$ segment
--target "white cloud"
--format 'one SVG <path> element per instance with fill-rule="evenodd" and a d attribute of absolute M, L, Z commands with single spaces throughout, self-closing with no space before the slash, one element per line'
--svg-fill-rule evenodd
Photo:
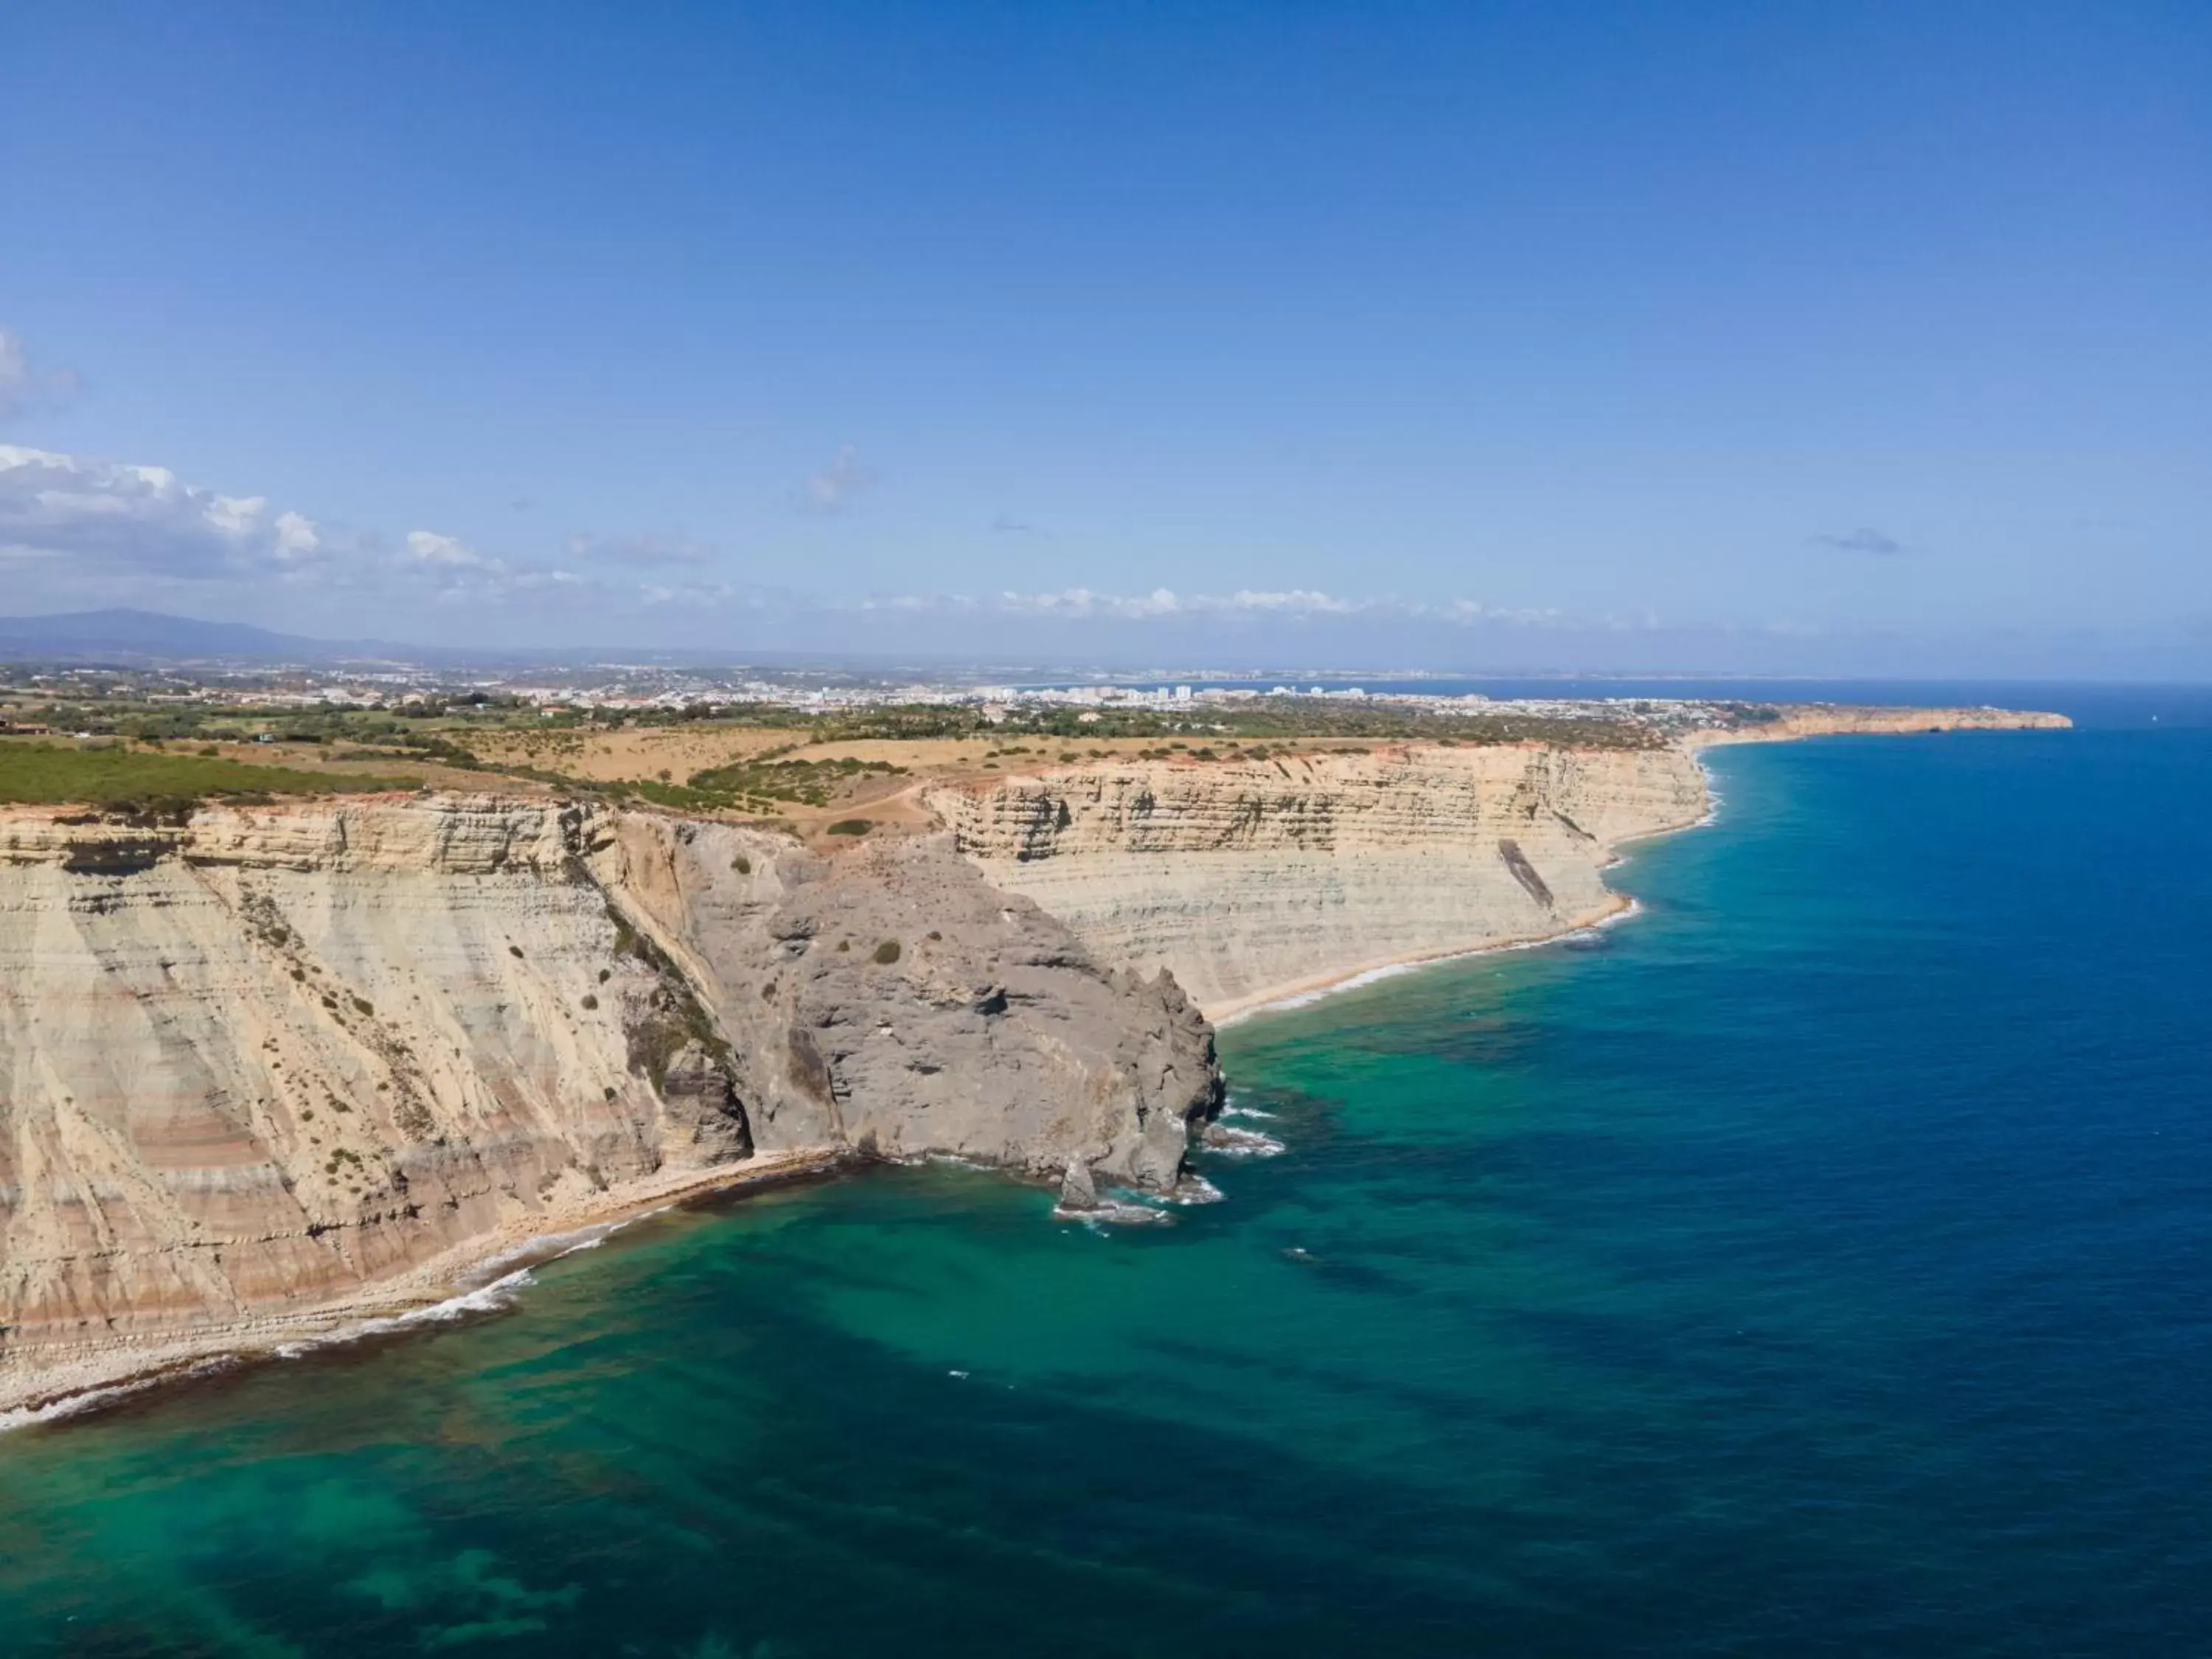
<path fill-rule="evenodd" d="M 112 464 L 46 451 L 0 444 L 0 546 L 15 552 L 60 556 L 191 580 L 295 572 L 325 561 L 335 550 L 313 521 L 295 511 L 273 512 L 265 496 L 234 496 L 186 483 L 166 468 Z"/>
<path fill-rule="evenodd" d="M 1165 586 L 1135 595 L 1114 595 L 1079 586 L 1056 591 L 1027 594 L 1009 591 L 998 595 L 999 609 L 1018 614 L 1139 620 L 1182 616 L 1238 614 L 1285 616 L 1343 615 L 1391 608 L 1391 602 L 1350 600 L 1315 590 L 1260 591 L 1245 589 L 1225 594 L 1181 595 Z"/>
<path fill-rule="evenodd" d="M 0 328 L 0 421 L 7 421 L 43 407 L 57 407 L 65 403 L 76 389 L 79 380 L 74 371 L 67 369 L 42 374 L 34 368 L 20 336 Z"/>
<path fill-rule="evenodd" d="M 526 596 L 593 595 L 597 603 L 720 604 L 733 590 L 705 583 L 642 585 L 614 566 L 691 562 L 706 550 L 668 537 L 571 540 L 568 552 L 602 558 L 604 572 L 521 560 L 482 550 L 460 536 L 428 528 L 410 530 L 392 544 L 369 532 L 331 532 L 299 511 L 276 508 L 267 496 L 229 494 L 187 483 L 167 467 L 118 464 L 24 447 L 0 445 L 0 562 L 39 575 L 45 602 L 144 594 L 159 584 L 242 585 L 279 580 L 389 599 L 434 597 L 444 604 L 498 603 Z"/>
<path fill-rule="evenodd" d="M 1179 593 L 1164 586 L 1134 594 L 1117 594 L 1077 586 L 1032 593 L 1006 590 L 981 603 L 958 594 L 876 595 L 858 602 L 859 610 L 941 612 L 985 611 L 1004 616 L 1052 619 L 1141 622 L 1203 618 L 1249 621 L 1339 618 L 1433 622 L 1463 627 L 1632 629 L 1658 627 L 1657 619 L 1647 614 L 1631 618 L 1576 617 L 1553 608 L 1503 608 L 1462 597 L 1434 602 L 1387 597 L 1350 598 L 1318 590 L 1237 590 L 1224 593 Z"/>
<path fill-rule="evenodd" d="M 813 511 L 827 513 L 839 511 L 856 495 L 872 486 L 878 477 L 873 469 L 862 461 L 853 445 L 843 445 L 830 465 L 807 478 L 799 498 L 801 505 Z"/>
<path fill-rule="evenodd" d="M 1011 613 L 1075 617 L 1107 617 L 1134 619 L 1174 615 L 1185 607 L 1173 591 L 1162 587 L 1143 595 L 1121 596 L 1100 593 L 1081 586 L 1055 592 L 1025 594 L 1007 591 L 998 596 L 998 608 Z"/>
<path fill-rule="evenodd" d="M 404 539 L 409 556 L 420 563 L 456 569 L 477 569 L 498 568 L 498 562 L 488 559 L 458 538 L 420 529 L 408 532 Z"/>

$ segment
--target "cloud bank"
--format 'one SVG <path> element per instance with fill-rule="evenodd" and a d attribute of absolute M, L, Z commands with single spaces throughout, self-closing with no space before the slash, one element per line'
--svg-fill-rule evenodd
<path fill-rule="evenodd" d="M 0 558 L 70 558 L 201 580 L 286 573 L 319 566 L 336 553 L 311 520 L 295 512 L 274 510 L 265 497 L 231 495 L 186 483 L 166 468 L 91 461 L 50 451 L 0 445 Z"/>

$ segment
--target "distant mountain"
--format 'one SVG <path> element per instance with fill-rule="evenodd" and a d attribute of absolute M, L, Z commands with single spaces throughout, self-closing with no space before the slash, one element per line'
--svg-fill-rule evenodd
<path fill-rule="evenodd" d="M 313 661 L 343 657 L 404 655 L 404 649 L 372 641 L 337 642 L 284 634 L 240 623 L 217 623 L 130 609 L 108 610 L 0 619 L 0 659 L 20 660 L 166 661 L 212 659 Z"/>

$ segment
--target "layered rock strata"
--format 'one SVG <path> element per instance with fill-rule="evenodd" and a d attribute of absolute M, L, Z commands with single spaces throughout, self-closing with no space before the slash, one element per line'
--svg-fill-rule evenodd
<path fill-rule="evenodd" d="M 1704 777 L 1691 754 L 1676 747 L 1571 749 L 1547 745 L 1462 747 L 1424 744 L 1218 763 L 1179 760 L 1102 763 L 939 787 L 928 797 L 963 851 L 996 886 L 1030 895 L 1107 960 L 1168 970 L 1212 1019 L 1388 965 L 1556 934 L 1601 920 L 1626 905 L 1601 876 L 1625 841 L 1694 823 L 1708 810 Z"/>
<path fill-rule="evenodd" d="M 2071 719 L 2057 713 L 2012 710 L 1990 707 L 1936 708 L 1838 704 L 1782 704 L 1771 706 L 1771 716 L 1697 734 L 1694 746 L 1741 742 L 1790 740 L 1813 737 L 1854 735 L 1886 736 L 1982 731 L 2060 730 L 2071 728 Z"/>
<path fill-rule="evenodd" d="M 1361 753 L 1286 756 L 1236 763 L 1143 762 L 1075 768 L 938 789 L 929 798 L 963 851 L 995 886 L 1030 895 L 1105 959 L 1168 970 L 1212 1019 L 1381 966 L 1555 934 L 1598 921 L 1626 904 L 1601 879 L 1622 842 L 1696 822 L 1708 809 L 1703 775 L 1691 756 L 1674 747 L 1577 750 L 1528 744 L 1465 748 L 1398 745 Z"/>
<path fill-rule="evenodd" d="M 0 817 L 0 1400 L 68 1354 L 228 1328 L 359 1295 L 550 1223 L 619 1208 L 624 1198 L 812 1149 L 956 1155 L 1056 1175 L 1075 1161 L 1111 1180 L 1165 1188 L 1180 1172 L 1187 1125 L 1218 1099 L 1209 1030 L 1169 978 L 1110 971 L 1028 899 L 994 890 L 939 836 L 822 861 L 781 838 L 725 826 L 488 798 L 368 800 L 199 811 L 180 824 L 131 824 L 27 811 Z"/>

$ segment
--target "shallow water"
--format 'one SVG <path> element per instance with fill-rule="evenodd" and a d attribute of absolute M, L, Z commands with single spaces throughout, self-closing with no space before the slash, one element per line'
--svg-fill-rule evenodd
<path fill-rule="evenodd" d="M 2212 732 L 2120 697 L 2081 732 L 1824 742 L 1720 751 L 1720 823 L 1644 848 L 1617 876 L 1645 914 L 1572 945 L 1446 964 L 1234 1027 L 1223 1042 L 1240 1123 L 1285 1143 L 1282 1156 L 1205 1160 L 1226 1202 L 1178 1211 L 1173 1227 L 1104 1231 L 1051 1222 L 1052 1194 L 955 1168 L 891 1170 L 655 1220 L 538 1271 L 510 1313 L 254 1370 L 0 1441 L 0 1651 L 28 1654 L 2193 1654 L 2212 1650 L 2212 1552 L 2198 1513 L 2211 1482 L 2212 1022 L 2204 1019 Z"/>

